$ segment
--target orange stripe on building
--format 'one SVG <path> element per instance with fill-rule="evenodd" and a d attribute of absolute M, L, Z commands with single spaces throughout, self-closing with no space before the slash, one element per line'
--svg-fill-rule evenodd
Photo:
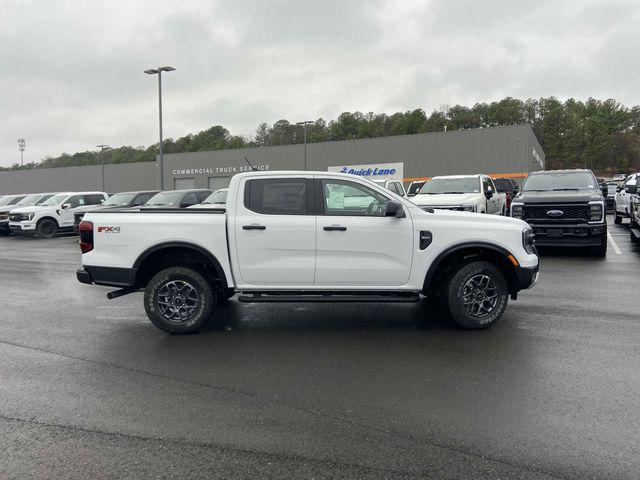
<path fill-rule="evenodd" d="M 492 178 L 526 178 L 528 175 L 528 173 L 523 173 L 499 173 L 487 174 Z M 431 179 L 431 177 L 410 177 L 408 178 L 403 178 L 403 182 L 423 181 L 427 181 Z"/>

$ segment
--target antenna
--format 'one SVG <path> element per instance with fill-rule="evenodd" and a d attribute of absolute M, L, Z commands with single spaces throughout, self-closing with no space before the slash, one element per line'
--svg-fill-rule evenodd
<path fill-rule="evenodd" d="M 251 167 L 252 171 L 258 171 L 258 169 L 250 163 L 250 162 L 247 158 L 246 156 L 243 156 L 247 164 Z"/>

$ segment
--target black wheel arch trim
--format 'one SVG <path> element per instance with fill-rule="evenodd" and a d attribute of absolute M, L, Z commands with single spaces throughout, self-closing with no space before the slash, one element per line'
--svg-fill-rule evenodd
<path fill-rule="evenodd" d="M 436 271 L 445 258 L 458 251 L 470 248 L 480 248 L 490 250 L 503 256 L 507 263 L 512 265 L 508 258 L 509 255 L 513 255 L 507 249 L 499 245 L 487 242 L 479 242 L 465 242 L 456 244 L 447 248 L 438 254 L 438 255 L 431 264 L 427 272 L 423 285 L 423 291 L 426 291 L 429 287 Z M 512 282 L 507 279 L 510 289 L 514 289 L 519 290 L 518 285 L 512 285 Z M 515 272 L 520 267 L 513 266 Z"/>
<path fill-rule="evenodd" d="M 201 254 L 212 263 L 222 283 L 222 288 L 228 288 L 228 284 L 225 272 L 217 258 L 210 252 L 201 246 L 188 242 L 175 241 L 157 244 L 149 248 L 139 255 L 132 267 L 132 268 L 137 274 L 143 262 L 151 255 L 162 250 L 172 248 L 185 248 Z"/>

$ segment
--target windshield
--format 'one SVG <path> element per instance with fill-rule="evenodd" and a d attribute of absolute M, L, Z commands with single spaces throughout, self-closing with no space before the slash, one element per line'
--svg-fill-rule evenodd
<path fill-rule="evenodd" d="M 4 206 L 12 204 L 11 201 L 15 198 L 11 196 L 5 196 L 7 197 L 0 198 L 0 206 Z"/>
<path fill-rule="evenodd" d="M 427 181 L 420 192 L 420 194 L 450 194 L 473 193 L 480 193 L 480 183 L 478 177 L 463 177 L 461 178 L 435 178 L 429 181 Z"/>
<path fill-rule="evenodd" d="M 183 192 L 175 191 L 171 191 L 167 192 L 161 192 L 157 194 L 148 201 L 145 205 L 151 205 L 160 206 L 173 205 L 181 199 L 184 194 Z"/>
<path fill-rule="evenodd" d="M 41 195 L 39 194 L 32 194 L 23 198 L 23 199 L 16 203 L 17 206 L 28 205 L 32 205 L 34 204 L 40 199 Z"/>
<path fill-rule="evenodd" d="M 498 179 L 494 179 L 494 183 L 498 192 L 512 192 L 514 188 L 514 183 L 511 179 L 505 178 L 496 178 Z"/>
<path fill-rule="evenodd" d="M 40 206 L 43 205 L 44 202 L 53 196 L 53 194 L 47 194 L 42 196 L 41 196 L 35 204 L 36 206 Z"/>
<path fill-rule="evenodd" d="M 227 197 L 228 191 L 226 190 L 218 190 L 213 193 L 208 197 L 207 197 L 203 203 L 204 204 L 226 204 Z"/>
<path fill-rule="evenodd" d="M 59 194 L 51 197 L 40 205 L 45 206 L 53 206 L 57 205 L 64 200 L 70 195 L 67 194 Z"/>
<path fill-rule="evenodd" d="M 114 195 L 104 202 L 103 201 L 102 206 L 127 206 L 132 202 L 136 195 L 135 193 L 120 193 Z"/>
<path fill-rule="evenodd" d="M 592 174 L 588 172 L 555 172 L 547 174 L 530 175 L 524 182 L 523 187 L 523 191 L 553 191 L 574 190 L 597 189 L 599 188 Z"/>

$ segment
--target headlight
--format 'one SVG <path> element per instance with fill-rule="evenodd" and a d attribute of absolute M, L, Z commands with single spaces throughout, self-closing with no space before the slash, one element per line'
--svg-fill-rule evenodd
<path fill-rule="evenodd" d="M 522 219 L 524 216 L 524 204 L 518 204 L 512 203 L 511 208 L 511 215 L 513 218 L 517 218 Z"/>
<path fill-rule="evenodd" d="M 35 214 L 36 213 L 32 213 L 34 212 L 23 215 L 23 219 L 29 221 L 30 221 L 34 218 Z"/>
<path fill-rule="evenodd" d="M 463 205 L 461 208 L 462 211 L 475 212 L 476 210 L 476 209 L 475 205 Z"/>
<path fill-rule="evenodd" d="M 4 213 L 0 213 L 0 220 L 7 220 L 9 217 L 9 215 Z"/>
<path fill-rule="evenodd" d="M 595 203 L 589 203 L 587 214 L 589 222 L 601 222 L 603 219 L 604 206 L 602 202 Z"/>
<path fill-rule="evenodd" d="M 528 228 L 523 230 L 522 234 L 522 238 L 523 246 L 526 252 L 530 254 L 538 253 L 537 252 L 534 245 L 535 241 L 535 236 L 530 228 Z"/>

